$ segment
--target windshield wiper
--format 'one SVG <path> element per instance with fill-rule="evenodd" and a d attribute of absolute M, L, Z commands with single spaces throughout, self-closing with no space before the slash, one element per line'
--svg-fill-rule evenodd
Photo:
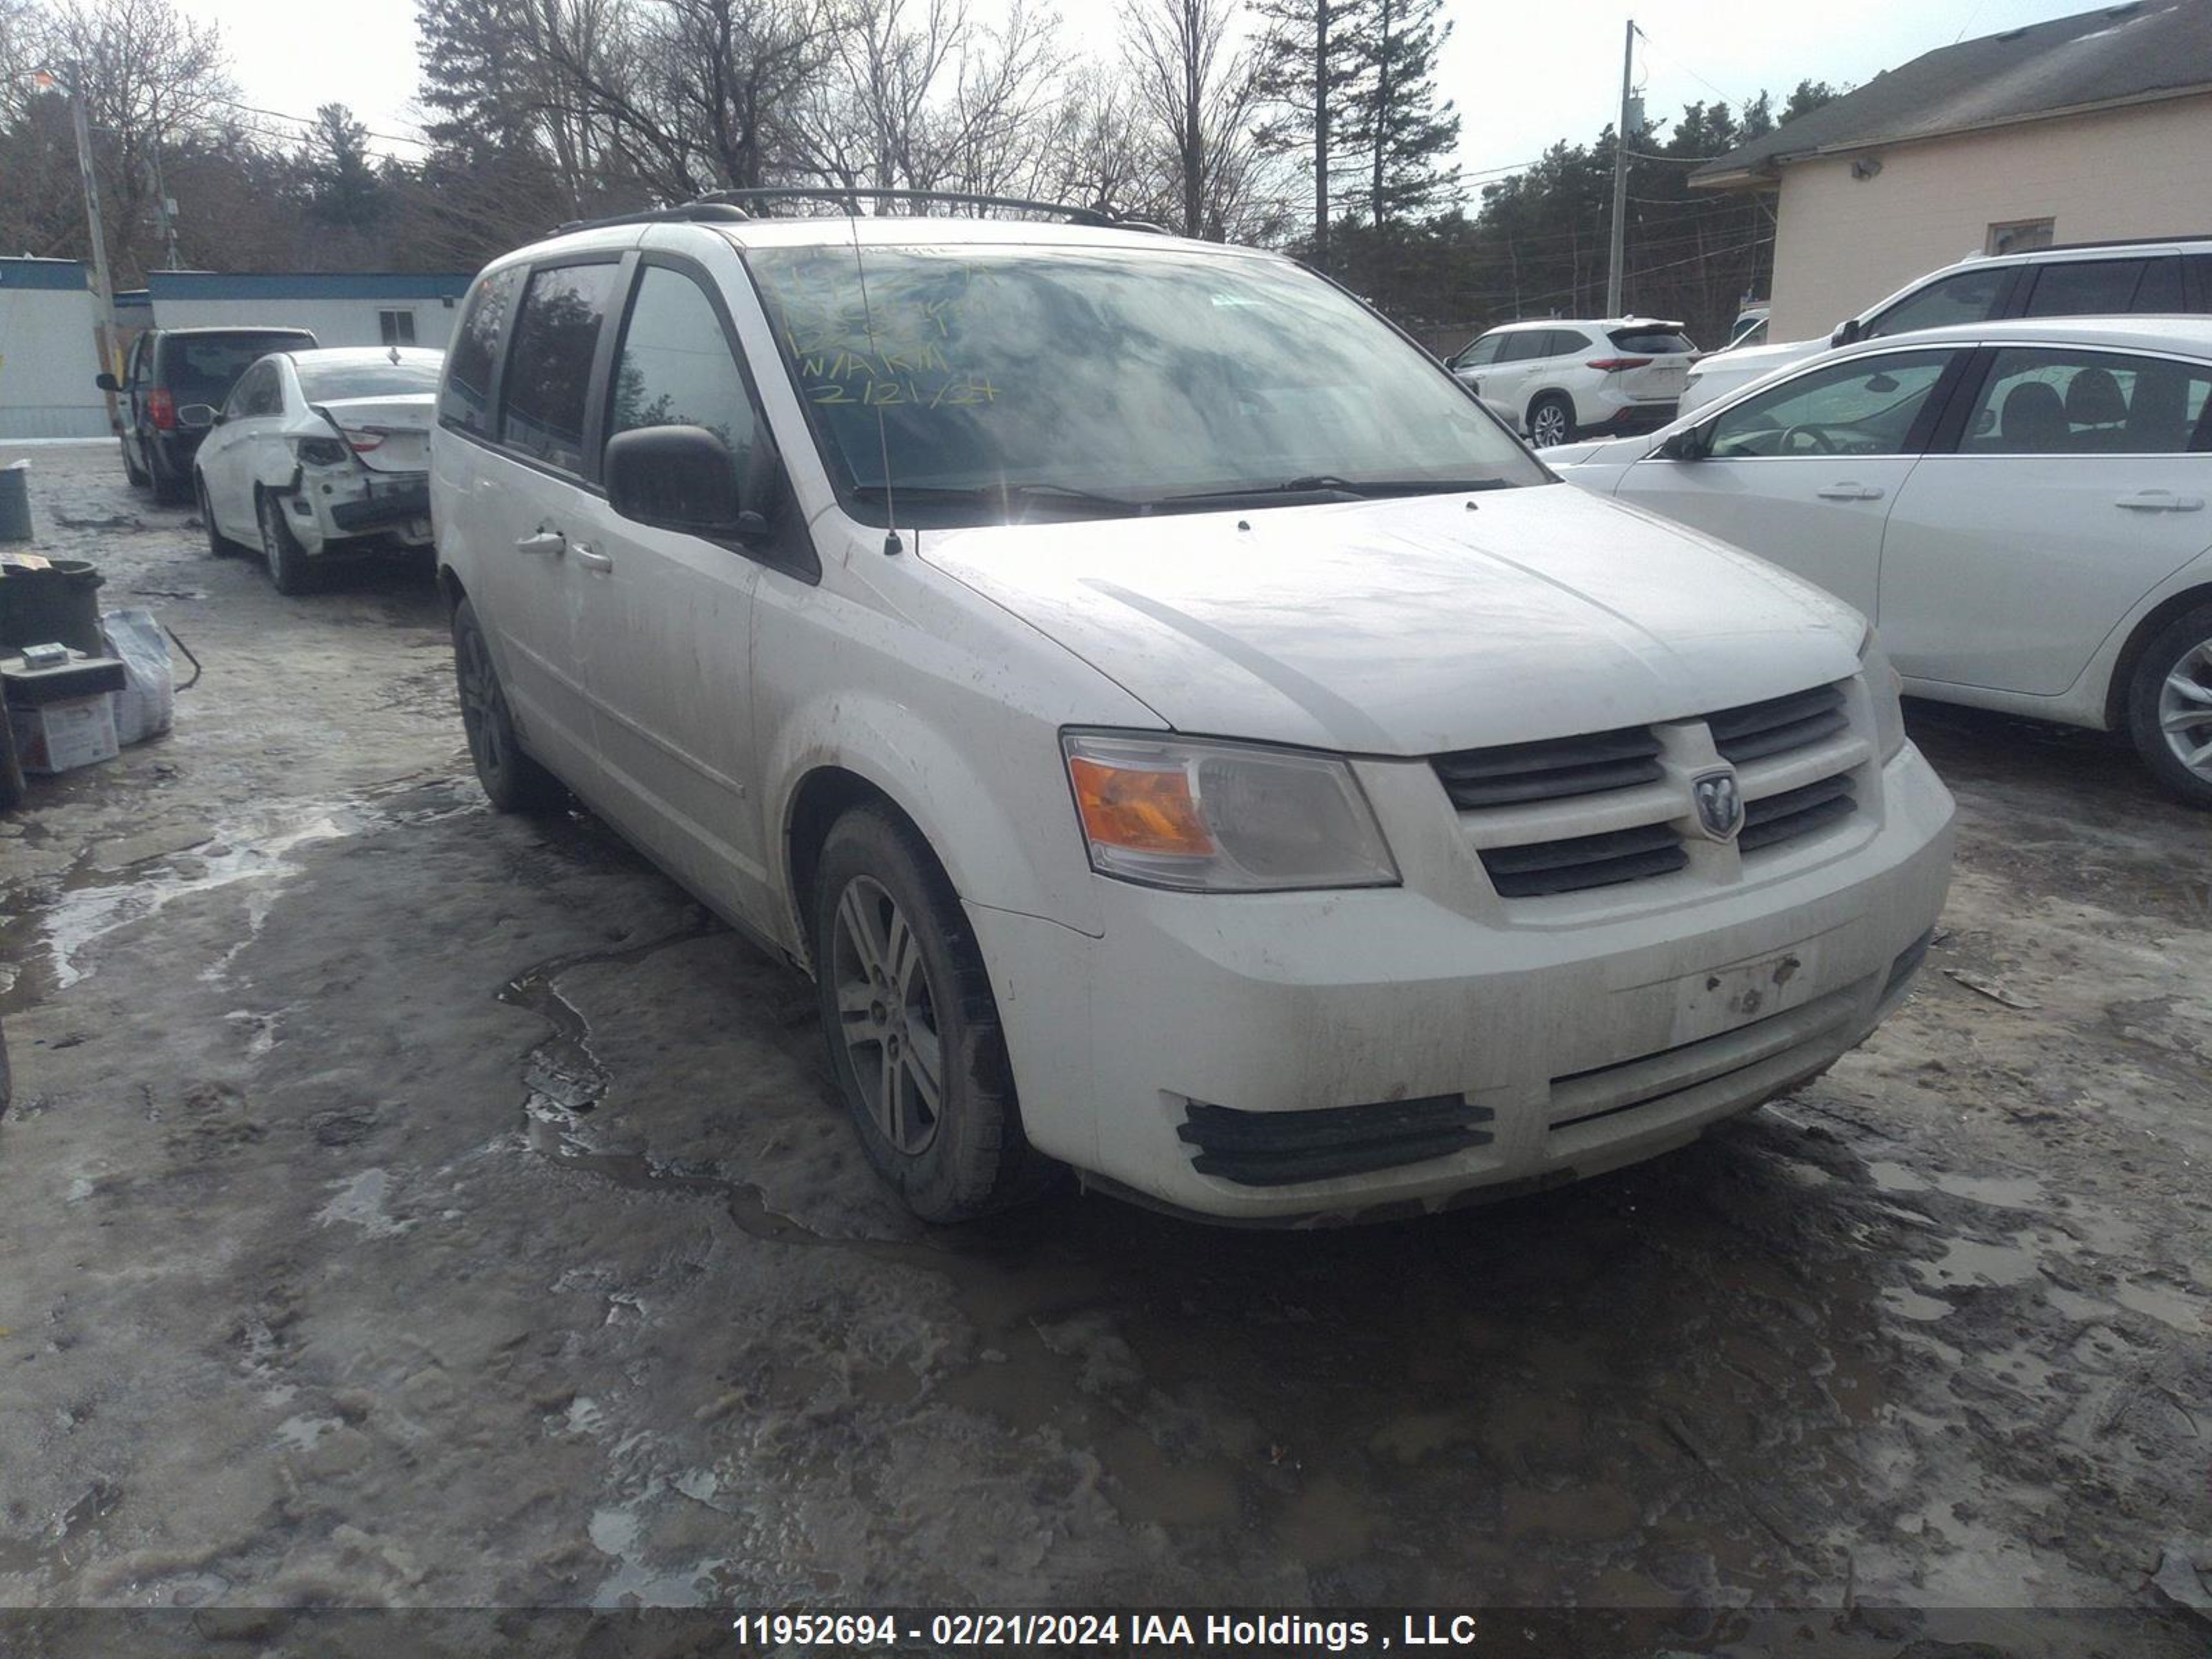
<path fill-rule="evenodd" d="M 1172 495 L 1161 498 L 1159 505 L 1201 502 L 1213 500 L 1245 499 L 1279 495 L 1334 495 L 1361 498 L 1430 493 L 1462 493 L 1512 487 L 1503 478 L 1467 479 L 1387 478 L 1355 481 L 1331 474 L 1314 474 L 1277 482 Z"/>
<path fill-rule="evenodd" d="M 886 501 L 894 505 L 902 499 L 929 504 L 1006 501 L 1040 505 L 1103 508 L 1120 514 L 1135 514 L 1148 508 L 1150 502 L 1053 483 L 965 486 L 895 483 L 888 485 L 878 483 L 853 486 L 852 494 L 867 501 Z"/>

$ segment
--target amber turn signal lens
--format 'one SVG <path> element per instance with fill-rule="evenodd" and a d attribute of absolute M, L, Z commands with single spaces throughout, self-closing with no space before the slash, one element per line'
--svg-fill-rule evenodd
<path fill-rule="evenodd" d="M 1215 850 L 1213 839 L 1204 825 L 1183 768 L 1117 767 L 1087 757 L 1074 756 L 1069 763 L 1078 806 L 1087 838 L 1094 842 L 1134 852 L 1208 858 Z"/>

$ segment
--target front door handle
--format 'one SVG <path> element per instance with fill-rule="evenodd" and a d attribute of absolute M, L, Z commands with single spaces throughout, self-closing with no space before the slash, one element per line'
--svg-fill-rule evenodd
<path fill-rule="evenodd" d="M 532 555 L 559 556 L 565 551 L 567 544 L 565 536 L 558 531 L 541 530 L 519 539 L 514 544 L 519 552 Z"/>
<path fill-rule="evenodd" d="M 1863 485 L 1852 482 L 1842 482 L 1821 488 L 1815 492 L 1822 498 L 1832 500 L 1851 500 L 1869 501 L 1881 499 L 1885 492 L 1881 487 Z"/>
<path fill-rule="evenodd" d="M 612 571 L 614 562 L 611 557 L 583 544 L 577 544 L 571 550 L 579 563 L 587 569 L 596 574 L 604 574 Z"/>
<path fill-rule="evenodd" d="M 2122 508 L 2140 511 L 2193 512 L 2203 508 L 2203 497 L 2175 494 L 2163 489 L 2148 489 L 2116 498 L 2113 504 Z"/>

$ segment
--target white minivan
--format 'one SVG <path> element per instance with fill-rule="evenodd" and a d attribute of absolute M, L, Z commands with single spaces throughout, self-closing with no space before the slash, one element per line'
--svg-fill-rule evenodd
<path fill-rule="evenodd" d="M 726 199 L 575 229 L 495 262 L 474 283 L 450 349 L 432 455 L 432 501 L 467 734 L 487 793 L 511 810 L 575 794 L 716 910 L 816 979 L 834 1070 L 872 1163 L 923 1218 L 963 1219 L 1034 1192 L 1063 1165 L 1095 1187 L 1201 1216 L 1287 1224 L 1409 1213 L 1599 1171 L 1665 1150 L 1819 1073 L 1894 1007 L 1927 947 L 1949 876 L 1952 800 L 1902 730 L 1894 677 L 1856 612 L 1771 566 L 1562 484 L 1431 356 L 1342 291 L 1285 259 L 1099 218 L 750 217 Z"/>

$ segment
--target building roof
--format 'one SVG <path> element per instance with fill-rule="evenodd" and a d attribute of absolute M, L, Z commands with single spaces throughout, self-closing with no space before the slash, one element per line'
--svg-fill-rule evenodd
<path fill-rule="evenodd" d="M 283 301 L 286 300 L 457 299 L 466 292 L 474 273 L 305 273 L 173 271 L 158 270 L 149 274 L 149 289 L 154 301 L 226 300 Z"/>
<path fill-rule="evenodd" d="M 2212 91 L 2212 0 L 2133 0 L 2130 3 L 2013 29 L 1932 51 L 1695 170 L 1688 179 L 1692 186 L 1726 188 L 1765 180 L 1793 161 L 2133 102 Z"/>
<path fill-rule="evenodd" d="M 79 260 L 26 258 L 0 258 L 0 289 L 18 290 L 31 289 L 85 291 L 90 287 L 84 264 Z"/>

